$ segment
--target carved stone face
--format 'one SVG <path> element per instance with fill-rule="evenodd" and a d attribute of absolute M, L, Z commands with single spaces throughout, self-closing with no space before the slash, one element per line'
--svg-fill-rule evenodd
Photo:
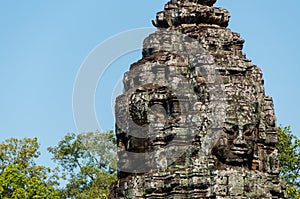
<path fill-rule="evenodd" d="M 242 166 L 250 166 L 253 157 L 254 147 L 255 142 L 257 134 L 257 123 L 249 122 L 244 122 L 240 120 L 236 122 L 228 122 L 230 121 L 225 122 L 223 129 L 223 133 L 220 138 L 216 143 L 213 149 L 213 153 L 221 163 L 229 165 Z"/>

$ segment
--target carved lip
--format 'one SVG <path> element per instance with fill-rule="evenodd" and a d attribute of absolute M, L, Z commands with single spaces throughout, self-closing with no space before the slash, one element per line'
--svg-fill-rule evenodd
<path fill-rule="evenodd" d="M 243 155 L 247 153 L 248 151 L 248 149 L 246 148 L 232 147 L 234 148 L 231 148 L 232 153 L 236 154 L 237 155 Z"/>

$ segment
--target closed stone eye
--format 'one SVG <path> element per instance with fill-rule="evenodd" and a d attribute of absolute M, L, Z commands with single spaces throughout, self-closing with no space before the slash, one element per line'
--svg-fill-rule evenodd
<path fill-rule="evenodd" d="M 244 135 L 248 137 L 252 136 L 252 130 L 248 129 L 244 132 Z"/>
<path fill-rule="evenodd" d="M 223 129 L 226 134 L 230 135 L 234 135 L 234 131 L 226 128 L 225 126 Z"/>
<path fill-rule="evenodd" d="M 244 134 L 244 135 L 248 137 L 251 136 L 252 136 L 253 132 L 253 125 L 251 124 L 246 124 L 246 126 L 245 124 L 243 128 Z"/>

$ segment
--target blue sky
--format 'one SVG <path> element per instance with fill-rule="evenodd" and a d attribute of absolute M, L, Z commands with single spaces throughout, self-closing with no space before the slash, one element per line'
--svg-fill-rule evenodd
<path fill-rule="evenodd" d="M 136 28 L 151 27 L 151 20 L 155 18 L 156 12 L 162 10 L 165 1 L 143 1 L 139 0 L 123 1 L 105 1 L 93 0 L 83 1 L 59 0 L 43 1 L 0 1 L 0 89 L 1 93 L 0 104 L 0 141 L 12 137 L 38 137 L 41 144 L 42 154 L 41 163 L 51 164 L 45 149 L 49 146 L 54 146 L 67 132 L 76 132 L 72 110 L 72 96 L 75 79 L 82 63 L 93 49 L 108 38 L 121 32 Z M 292 0 L 285 2 L 277 0 L 229 0 L 219 0 L 216 6 L 223 7 L 229 10 L 232 15 L 229 28 L 235 32 L 239 32 L 246 41 L 244 51 L 251 60 L 262 69 L 264 74 L 266 93 L 273 97 L 277 116 L 278 124 L 291 125 L 294 133 L 300 136 L 299 111 L 300 94 L 299 89 L 300 83 L 298 61 L 299 57 L 300 31 L 299 23 L 300 15 L 299 11 L 300 1 Z M 132 52 L 114 62 L 99 83 L 96 95 L 96 112 L 104 130 L 113 129 L 114 125 L 113 114 L 111 108 L 111 91 L 120 80 L 130 64 L 140 58 L 140 52 Z"/>

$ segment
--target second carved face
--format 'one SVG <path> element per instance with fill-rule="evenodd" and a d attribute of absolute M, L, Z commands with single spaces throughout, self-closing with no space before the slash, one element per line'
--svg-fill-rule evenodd
<path fill-rule="evenodd" d="M 253 156 L 254 150 L 254 146 L 257 134 L 257 124 L 249 122 L 245 123 L 241 122 L 225 122 L 223 129 L 223 133 L 218 140 L 214 146 L 213 150 L 213 154 L 217 157 L 218 160 L 224 164 L 230 165 L 241 166 L 250 166 Z"/>

